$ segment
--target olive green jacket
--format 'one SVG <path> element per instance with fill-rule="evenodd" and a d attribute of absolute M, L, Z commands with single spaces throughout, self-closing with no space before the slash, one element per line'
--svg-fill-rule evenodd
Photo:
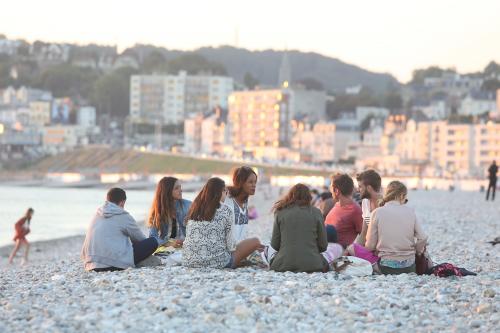
<path fill-rule="evenodd" d="M 322 272 L 327 264 L 321 253 L 327 249 L 327 238 L 322 215 L 319 209 L 309 206 L 305 207 L 293 206 L 276 212 L 271 242 L 271 246 L 278 252 L 271 261 L 271 269 L 275 271 L 310 272 Z"/>

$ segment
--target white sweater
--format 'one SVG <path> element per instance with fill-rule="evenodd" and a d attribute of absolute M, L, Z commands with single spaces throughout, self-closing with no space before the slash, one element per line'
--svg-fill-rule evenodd
<path fill-rule="evenodd" d="M 368 227 L 367 236 L 366 247 L 371 250 L 375 250 L 379 257 L 386 259 L 398 260 L 400 261 L 414 258 L 416 251 L 422 252 L 427 240 L 426 236 L 417 220 L 416 215 L 413 209 L 396 201 L 391 201 L 373 211 L 371 215 L 371 221 Z"/>

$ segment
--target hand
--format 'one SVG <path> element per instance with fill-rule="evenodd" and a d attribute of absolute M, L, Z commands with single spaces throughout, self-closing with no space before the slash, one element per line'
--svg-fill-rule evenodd
<path fill-rule="evenodd" d="M 174 245 L 172 245 L 176 248 L 179 248 L 183 246 L 183 240 L 181 239 L 177 239 L 179 240 L 176 240 Z"/>
<path fill-rule="evenodd" d="M 262 244 L 261 243 L 257 249 L 258 252 L 263 252 L 265 248 L 265 245 Z"/>

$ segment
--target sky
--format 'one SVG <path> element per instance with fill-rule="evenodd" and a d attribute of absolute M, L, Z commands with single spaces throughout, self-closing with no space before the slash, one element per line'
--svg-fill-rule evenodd
<path fill-rule="evenodd" d="M 460 72 L 470 72 L 482 70 L 492 59 L 500 63 L 500 0 L 494 0 L 313 0 L 254 0 L 250 1 L 230 0 L 140 0 L 94 0 L 78 1 L 56 0 L 2 0 L 0 7 L 0 32 L 13 39 L 21 38 L 31 42 L 37 40 L 83 44 L 94 43 L 118 46 L 120 50 L 138 43 L 162 46 L 171 49 L 191 50 L 204 46 L 232 45 L 253 50 L 274 49 L 290 49 L 318 53 L 336 58 L 372 71 L 390 73 L 403 82 L 410 81 L 413 69 L 435 65 L 455 68 Z"/>

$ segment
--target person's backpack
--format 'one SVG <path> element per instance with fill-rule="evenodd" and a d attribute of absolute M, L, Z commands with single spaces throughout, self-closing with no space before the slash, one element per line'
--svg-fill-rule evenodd
<path fill-rule="evenodd" d="M 443 263 L 438 265 L 437 265 L 430 268 L 427 272 L 428 273 L 426 274 L 433 275 L 440 277 L 458 276 L 460 277 L 468 275 L 473 275 L 473 276 L 477 275 L 476 273 L 469 271 L 466 269 L 457 267 L 450 263 Z"/>

